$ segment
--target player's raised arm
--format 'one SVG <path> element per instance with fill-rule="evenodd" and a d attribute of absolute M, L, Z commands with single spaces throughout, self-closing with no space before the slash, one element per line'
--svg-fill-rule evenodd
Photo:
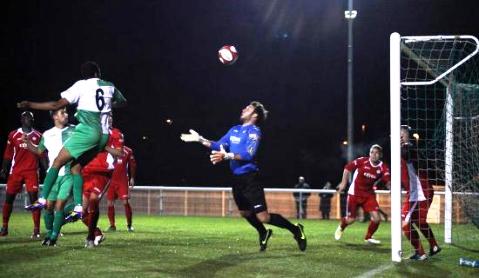
<path fill-rule="evenodd" d="M 115 108 L 121 108 L 127 106 L 127 101 L 126 99 L 120 91 L 115 87 L 112 102 L 112 107 Z"/>
<path fill-rule="evenodd" d="M 41 110 L 54 111 L 67 106 L 69 105 L 69 101 L 64 98 L 62 98 L 56 101 L 42 102 L 40 102 L 22 101 L 18 103 L 17 104 L 17 108 L 22 109 L 30 109 Z"/>
<path fill-rule="evenodd" d="M 198 142 L 205 146 L 206 147 L 211 148 L 212 146 L 212 141 L 206 139 L 199 134 L 199 133 L 192 129 L 191 130 L 190 128 L 189 133 L 185 133 L 181 134 L 180 139 L 185 142 L 189 143 L 190 142 Z"/>

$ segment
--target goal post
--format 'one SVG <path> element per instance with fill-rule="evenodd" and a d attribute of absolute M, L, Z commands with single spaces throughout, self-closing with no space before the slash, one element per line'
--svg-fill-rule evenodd
<path fill-rule="evenodd" d="M 390 35 L 390 117 L 391 139 L 391 225 L 391 257 L 393 262 L 401 262 L 402 252 L 401 217 L 401 186 L 400 179 L 401 175 L 400 158 L 400 136 L 401 114 L 400 103 L 401 93 L 400 58 L 400 36 L 397 32 Z"/>
<path fill-rule="evenodd" d="M 417 176 L 424 175 L 430 184 L 444 187 L 444 243 L 452 243 L 453 201 L 453 192 L 469 190 L 479 193 L 479 177 L 477 184 L 469 185 L 479 174 L 479 154 L 473 152 L 479 148 L 479 139 L 470 141 L 471 134 L 479 136 L 479 119 L 477 126 L 466 119 L 479 115 L 474 107 L 479 105 L 478 89 L 479 79 L 479 68 L 476 55 L 479 50 L 479 41 L 472 35 L 436 36 L 401 36 L 397 32 L 390 35 L 390 107 L 391 149 L 391 254 L 393 262 L 400 262 L 402 257 L 401 204 L 401 166 L 400 125 L 408 125 L 413 129 L 415 141 L 414 150 L 417 155 Z"/>

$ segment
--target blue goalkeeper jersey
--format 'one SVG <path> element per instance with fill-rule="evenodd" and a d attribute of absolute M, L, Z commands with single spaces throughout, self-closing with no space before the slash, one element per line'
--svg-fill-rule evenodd
<path fill-rule="evenodd" d="M 211 149 L 219 151 L 220 149 L 220 145 L 223 145 L 224 149 L 228 152 L 241 155 L 241 160 L 230 160 L 230 167 L 234 175 L 240 175 L 258 171 L 259 169 L 255 160 L 255 154 L 256 154 L 261 136 L 260 128 L 254 125 L 238 125 L 233 127 L 217 142 L 211 142 Z"/>

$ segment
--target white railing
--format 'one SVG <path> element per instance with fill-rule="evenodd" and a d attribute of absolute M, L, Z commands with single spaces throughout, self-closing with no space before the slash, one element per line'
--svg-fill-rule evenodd
<path fill-rule="evenodd" d="M 137 186 L 132 189 L 130 202 L 136 212 L 140 213 L 166 215 L 192 215 L 229 216 L 237 215 L 236 207 L 232 195 L 232 189 L 229 187 L 190 187 L 168 186 L 157 186 L 149 185 L 147 186 Z M 319 217 L 317 206 L 322 202 L 317 194 L 324 193 L 328 193 L 333 195 L 330 202 L 331 212 L 331 218 L 336 219 L 341 217 L 341 212 L 344 208 L 336 190 L 315 189 L 271 188 L 265 188 L 266 198 L 269 199 L 268 204 L 272 209 L 272 211 L 281 211 L 286 215 L 290 217 L 296 216 L 296 212 L 301 218 L 303 214 L 303 207 L 299 205 L 299 212 L 296 210 L 295 201 L 292 193 L 299 193 L 299 199 L 302 199 L 302 194 L 311 194 L 306 208 L 309 216 L 314 218 Z M 442 213 L 443 206 L 444 192 L 440 191 L 436 191 L 434 201 L 435 205 L 431 212 L 431 223 L 437 223 L 441 221 L 439 217 Z M 376 190 L 380 204 L 386 211 L 390 212 L 390 190 Z M 21 194 L 15 204 L 15 209 L 20 209 L 29 202 L 26 194 Z M 0 184 L 0 201 L 4 200 L 4 184 Z M 471 194 L 479 194 L 477 193 L 469 193 L 455 192 L 454 195 Z M 102 202 L 102 210 L 105 206 L 105 202 Z"/>

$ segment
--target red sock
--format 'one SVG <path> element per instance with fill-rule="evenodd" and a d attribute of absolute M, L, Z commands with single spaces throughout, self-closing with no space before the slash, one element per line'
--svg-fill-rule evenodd
<path fill-rule="evenodd" d="M 125 209 L 125 214 L 127 222 L 127 226 L 130 227 L 132 224 L 132 211 L 131 207 L 129 203 L 128 203 L 124 205 Z"/>
<path fill-rule="evenodd" d="M 88 230 L 89 230 L 87 238 L 89 240 L 93 240 L 95 236 L 95 231 L 97 227 L 97 224 L 99 212 L 98 207 L 99 209 L 99 201 L 97 200 L 90 200 L 89 207 L 89 217 Z"/>
<path fill-rule="evenodd" d="M 111 227 L 115 227 L 115 207 L 113 206 L 108 206 L 108 216 L 110 224 Z"/>
<path fill-rule="evenodd" d="M 411 244 L 415 249 L 418 254 L 421 255 L 425 254 L 424 250 L 421 243 L 419 239 L 419 235 L 416 229 L 410 224 L 409 224 L 402 228 L 405 235 L 409 240 Z"/>
<path fill-rule="evenodd" d="M 346 217 L 342 217 L 344 218 L 341 218 L 341 221 L 340 226 L 343 231 L 349 224 L 346 222 Z"/>
<path fill-rule="evenodd" d="M 372 236 L 377 230 L 379 226 L 380 222 L 377 222 L 377 223 L 373 221 L 370 221 L 368 228 L 368 230 L 365 238 L 366 240 L 371 238 Z"/>
<path fill-rule="evenodd" d="M 84 218 L 83 216 L 82 221 L 84 224 L 84 225 L 88 227 L 90 222 L 90 215 L 88 207 L 87 209 L 83 211 Z"/>
<path fill-rule="evenodd" d="M 7 203 L 5 202 L 3 206 L 3 226 L 4 228 L 8 228 L 8 224 L 10 216 L 12 212 L 12 204 Z"/>
<path fill-rule="evenodd" d="M 419 226 L 421 232 L 427 239 L 429 243 L 431 248 L 438 245 L 436 241 L 433 233 L 432 230 L 428 224 L 429 223 L 420 223 Z"/>
<path fill-rule="evenodd" d="M 32 211 L 32 217 L 34 225 L 34 232 L 37 233 L 40 231 L 40 222 L 41 210 L 34 210 L 36 211 Z"/>

